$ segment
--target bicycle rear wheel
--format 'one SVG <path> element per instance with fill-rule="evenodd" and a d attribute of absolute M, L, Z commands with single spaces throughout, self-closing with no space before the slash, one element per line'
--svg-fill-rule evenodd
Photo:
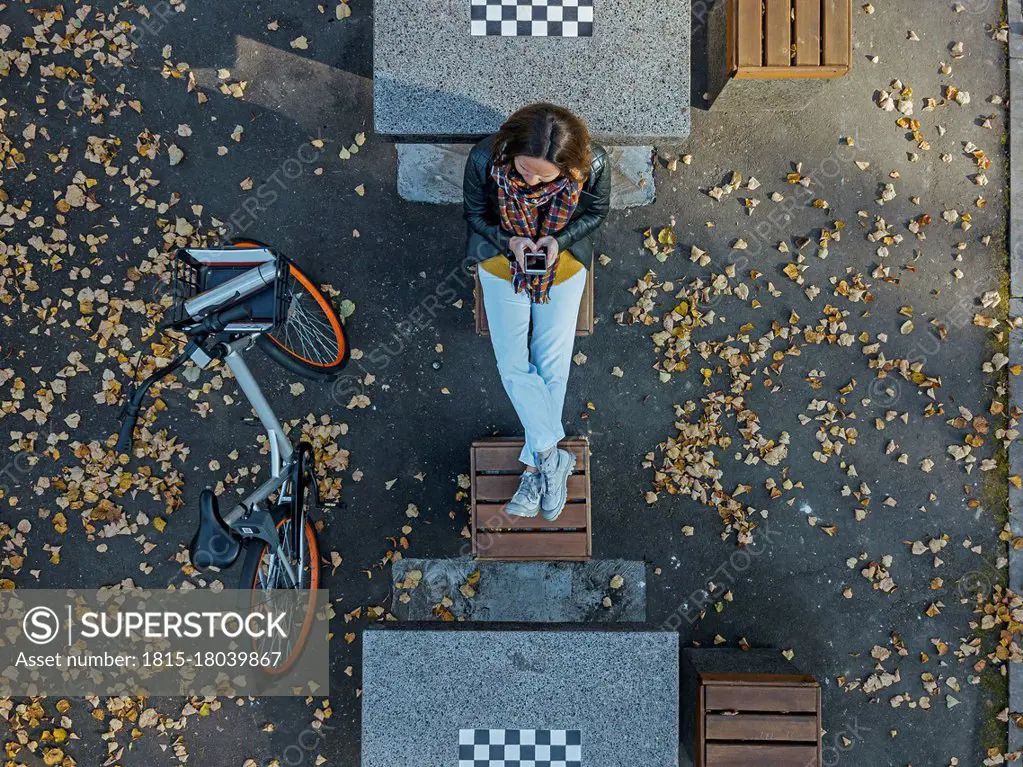
<path fill-rule="evenodd" d="M 257 343 L 268 356 L 291 372 L 313 380 L 333 380 L 347 364 L 350 352 L 344 327 L 330 302 L 315 282 L 290 261 L 285 285 L 280 286 L 285 295 L 286 315 L 273 330 L 258 337 Z M 230 243 L 232 247 L 257 247 L 265 245 L 253 240 L 237 240 Z"/>
<path fill-rule="evenodd" d="M 313 624 L 316 609 L 315 592 L 319 587 L 320 575 L 320 559 L 314 530 L 307 517 L 304 526 L 304 545 L 301 557 L 293 550 L 295 537 L 291 529 L 292 519 L 288 517 L 277 523 L 284 554 L 298 574 L 301 589 L 310 590 L 309 601 L 301 616 L 291 609 L 292 622 L 287 628 L 287 637 L 254 641 L 254 649 L 261 654 L 280 652 L 280 661 L 276 666 L 263 669 L 265 673 L 273 675 L 285 673 L 294 665 L 301 653 Z M 294 608 L 292 593 L 295 589 L 274 552 L 266 543 L 258 542 L 248 547 L 240 578 L 240 589 L 252 589 L 252 607 L 273 609 L 275 595 L 282 594 L 283 603 Z"/>

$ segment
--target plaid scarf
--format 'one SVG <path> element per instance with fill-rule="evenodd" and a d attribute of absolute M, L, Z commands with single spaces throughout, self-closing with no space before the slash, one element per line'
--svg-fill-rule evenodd
<path fill-rule="evenodd" d="M 518 172 L 510 165 L 494 165 L 491 176 L 497 184 L 498 209 L 503 228 L 516 236 L 529 238 L 535 241 L 547 235 L 554 235 L 566 226 L 574 213 L 580 195 L 581 185 L 564 176 L 549 182 L 535 186 L 528 186 Z M 551 268 L 543 275 L 526 275 L 517 259 L 511 258 L 512 281 L 515 292 L 527 291 L 533 303 L 545 303 L 549 302 L 549 292 L 555 280 L 556 268 Z M 541 217 L 541 208 L 549 203 L 546 214 Z"/>

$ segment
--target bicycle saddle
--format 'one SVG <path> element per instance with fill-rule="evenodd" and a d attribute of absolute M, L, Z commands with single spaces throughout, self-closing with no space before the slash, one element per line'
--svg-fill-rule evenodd
<path fill-rule="evenodd" d="M 199 503 L 199 527 L 190 544 L 191 561 L 194 566 L 201 569 L 213 567 L 222 569 L 232 566 L 242 548 L 240 542 L 234 538 L 220 516 L 216 498 L 212 490 L 206 489 L 201 492 Z"/>

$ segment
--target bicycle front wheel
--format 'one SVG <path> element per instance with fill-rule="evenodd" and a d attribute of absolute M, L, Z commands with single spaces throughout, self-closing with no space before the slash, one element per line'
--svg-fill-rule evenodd
<path fill-rule="evenodd" d="M 260 336 L 257 341 L 261 349 L 288 370 L 298 375 L 315 380 L 330 380 L 336 377 L 347 363 L 350 352 L 344 328 L 335 310 L 314 281 L 293 264 L 289 264 L 289 271 L 282 288 L 285 296 L 285 317 L 273 330 Z"/>

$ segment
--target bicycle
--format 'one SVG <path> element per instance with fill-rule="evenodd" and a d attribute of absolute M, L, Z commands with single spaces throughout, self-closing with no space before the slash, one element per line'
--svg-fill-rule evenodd
<path fill-rule="evenodd" d="M 299 656 L 312 623 L 320 577 L 320 561 L 314 529 L 306 508 L 320 506 L 311 446 L 303 441 L 293 446 L 242 356 L 255 345 L 291 372 L 320 381 L 336 377 L 348 362 L 349 348 L 343 325 L 317 285 L 287 258 L 258 241 L 234 241 L 221 248 L 184 248 L 174 255 L 174 280 L 180 294 L 158 329 L 181 332 L 188 340 L 184 350 L 164 368 L 157 370 L 140 383 L 128 385 L 116 452 L 129 453 L 143 398 L 152 386 L 190 360 L 203 369 L 219 359 L 227 365 L 266 431 L 270 450 L 270 477 L 222 516 L 212 488 L 203 489 L 199 499 L 199 526 L 189 546 L 192 564 L 201 570 L 230 568 L 244 549 L 239 588 L 253 590 L 253 607 L 260 591 L 268 604 L 277 590 L 308 590 L 310 595 L 297 641 L 289 630 L 286 647 L 259 647 L 265 651 L 279 650 L 284 662 L 267 673 L 285 673 Z"/>

